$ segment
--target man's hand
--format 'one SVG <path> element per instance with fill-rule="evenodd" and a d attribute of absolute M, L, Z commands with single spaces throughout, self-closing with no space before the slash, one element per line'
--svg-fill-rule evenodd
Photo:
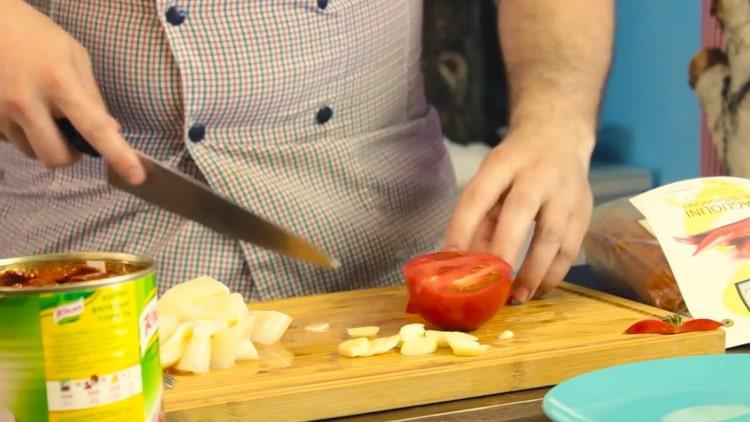
<path fill-rule="evenodd" d="M 506 64 L 511 97 L 510 130 L 503 142 L 489 154 L 461 197 L 446 234 L 444 247 L 492 252 L 513 264 L 534 222 L 534 231 L 530 248 L 514 282 L 513 299 L 521 303 L 536 295 L 544 294 L 559 284 L 577 255 L 590 219 L 593 200 L 587 178 L 590 158 L 594 145 L 600 99 L 610 60 L 614 21 L 614 5 L 612 0 L 503 0 L 498 3 L 500 40 Z"/>
<path fill-rule="evenodd" d="M 20 0 L 0 0 L 0 28 L 4 28 L 0 41 L 0 140 L 8 140 L 27 156 L 38 159 L 48 167 L 59 167 L 74 163 L 77 154 L 66 144 L 54 122 L 56 118 L 67 117 L 75 127 L 116 171 L 132 184 L 139 184 L 145 179 L 145 173 L 137 156 L 119 133 L 119 125 L 108 113 L 94 78 L 88 53 L 82 45 L 47 17 Z"/>
<path fill-rule="evenodd" d="M 562 140 L 561 137 L 573 135 L 564 131 L 530 127 L 514 130 L 487 156 L 460 199 L 447 233 L 445 247 L 466 250 L 489 251 L 503 258 L 511 264 L 515 262 L 535 221 L 536 225 L 531 245 L 523 265 L 518 273 L 513 295 L 515 301 L 524 302 L 535 294 L 543 294 L 555 287 L 564 276 L 576 258 L 590 219 L 592 204 L 592 197 L 587 177 L 588 169 L 588 157 L 567 146 L 576 144 L 575 140 Z"/>

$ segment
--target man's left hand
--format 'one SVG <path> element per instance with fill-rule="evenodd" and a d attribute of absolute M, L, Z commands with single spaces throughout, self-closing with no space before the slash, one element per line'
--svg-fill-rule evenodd
<path fill-rule="evenodd" d="M 483 251 L 495 254 L 512 264 L 516 261 L 533 226 L 533 235 L 528 252 L 517 274 L 512 295 L 514 302 L 522 303 L 533 297 L 545 294 L 559 284 L 577 257 L 590 220 L 593 201 L 588 179 L 589 162 L 592 142 L 582 142 L 576 132 L 559 127 L 537 127 L 515 128 L 486 157 L 475 175 L 462 194 L 447 231 L 444 243 L 445 249 Z"/>

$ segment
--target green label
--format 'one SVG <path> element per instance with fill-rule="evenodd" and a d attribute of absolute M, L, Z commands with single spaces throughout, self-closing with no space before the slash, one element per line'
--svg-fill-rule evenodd
<path fill-rule="evenodd" d="M 156 283 L 153 273 L 136 280 L 77 291 L 0 297 L 0 380 L 0 417 L 20 422 L 31 421 L 74 421 L 155 420 L 160 409 L 162 388 L 156 321 Z"/>

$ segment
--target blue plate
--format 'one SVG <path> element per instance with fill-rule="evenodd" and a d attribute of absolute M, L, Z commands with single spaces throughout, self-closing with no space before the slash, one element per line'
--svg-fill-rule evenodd
<path fill-rule="evenodd" d="M 696 422 L 729 422 L 750 421 L 750 354 L 722 354 L 680 358 L 659 359 L 617 366 L 588 373 L 572 378 L 551 389 L 546 395 L 543 402 L 544 413 L 555 422 L 615 422 L 619 421 Z"/>

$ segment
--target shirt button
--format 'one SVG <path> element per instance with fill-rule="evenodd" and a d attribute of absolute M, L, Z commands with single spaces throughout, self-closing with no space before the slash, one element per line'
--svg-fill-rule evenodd
<path fill-rule="evenodd" d="M 324 9 L 328 6 L 329 0 L 317 0 L 317 4 L 319 9 Z"/>
<path fill-rule="evenodd" d="M 328 106 L 324 106 L 318 110 L 316 117 L 316 120 L 318 124 L 324 124 L 329 121 L 332 117 L 333 113 L 333 110 Z"/>
<path fill-rule="evenodd" d="M 190 127 L 188 132 L 188 136 L 191 141 L 195 142 L 199 142 L 203 140 L 205 136 L 205 126 L 201 124 L 197 123 Z"/>
<path fill-rule="evenodd" d="M 167 22 L 174 26 L 178 26 L 184 22 L 187 16 L 187 11 L 176 6 L 172 6 L 167 9 L 165 14 Z"/>

